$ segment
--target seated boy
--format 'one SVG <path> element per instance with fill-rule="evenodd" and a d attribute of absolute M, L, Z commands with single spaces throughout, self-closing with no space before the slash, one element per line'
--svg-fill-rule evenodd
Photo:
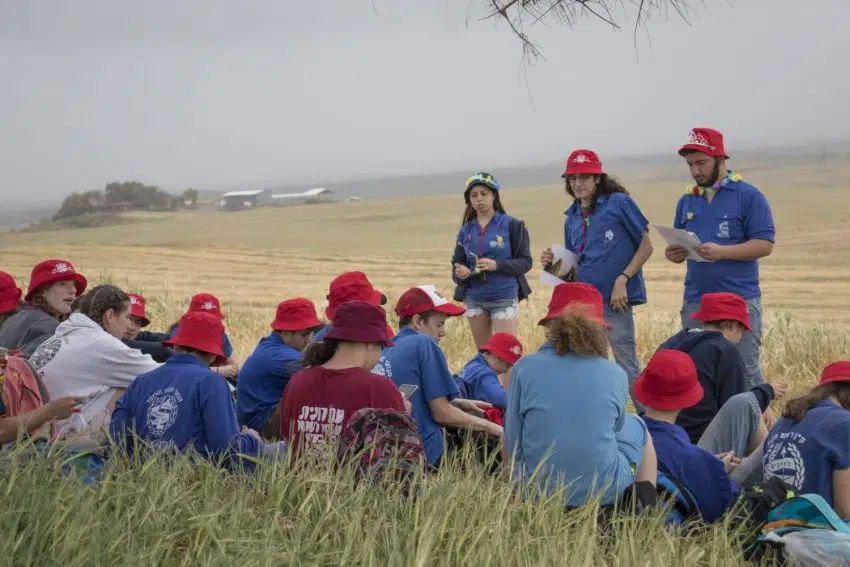
<path fill-rule="evenodd" d="M 692 443 L 698 443 L 711 422 L 723 406 L 734 397 L 743 395 L 734 401 L 745 410 L 747 405 L 753 406 L 751 413 L 762 414 L 769 411 L 769 405 L 775 395 L 782 396 L 787 389 L 785 385 L 759 384 L 748 390 L 744 362 L 735 346 L 741 339 L 745 330 L 750 330 L 750 319 L 744 299 L 733 293 L 707 293 L 702 298 L 699 311 L 692 317 L 703 322 L 702 328 L 681 331 L 663 343 L 659 349 L 673 349 L 686 353 L 692 360 L 697 369 L 699 380 L 705 395 L 692 406 L 680 412 L 677 422 L 687 433 Z"/>
<path fill-rule="evenodd" d="M 282 302 L 278 305 L 275 319 L 271 324 L 272 332 L 262 339 L 242 367 L 237 384 L 236 410 L 238 423 L 251 429 L 262 431 L 265 438 L 277 438 L 279 431 L 279 413 L 275 414 L 284 391 L 292 376 L 301 370 L 302 351 L 311 340 L 315 330 L 321 326 L 314 304 L 306 298 L 294 298 Z"/>
<path fill-rule="evenodd" d="M 718 521 L 729 507 L 734 503 L 741 491 L 741 487 L 728 475 L 740 464 L 733 452 L 715 455 L 691 443 L 684 429 L 675 423 L 680 411 L 699 402 L 703 395 L 703 389 L 699 382 L 693 361 L 685 354 L 679 351 L 665 349 L 656 352 L 634 385 L 634 396 L 646 409 L 642 417 L 650 433 L 655 449 L 659 471 L 676 480 L 688 490 L 697 504 L 701 518 L 708 523 Z"/>
<path fill-rule="evenodd" d="M 457 379 L 459 388 L 467 399 L 483 401 L 503 409 L 507 406 L 507 393 L 497 376 L 506 374 L 515 363 L 521 358 L 523 351 L 522 345 L 518 339 L 512 335 L 505 333 L 497 333 L 492 336 L 481 350 L 478 355 L 467 363 Z"/>
<path fill-rule="evenodd" d="M 496 438 L 501 438 L 502 427 L 468 412 L 483 416 L 482 408 L 491 406 L 482 402 L 458 399 L 459 391 L 453 379 L 444 354 L 437 343 L 445 335 L 444 326 L 447 318 L 465 313 L 464 309 L 451 303 L 439 295 L 433 285 L 425 285 L 408 289 L 398 300 L 395 311 L 399 318 L 400 331 L 394 340 L 394 345 L 386 350 L 373 372 L 383 375 L 393 380 L 396 385 L 409 384 L 419 387 L 409 399 L 412 406 L 412 412 L 422 439 L 428 464 L 438 466 L 444 452 L 443 427 L 448 426 L 483 431 Z"/>
<path fill-rule="evenodd" d="M 350 301 L 364 301 L 377 306 L 382 306 L 386 304 L 387 298 L 383 293 L 375 289 L 365 274 L 359 271 L 343 272 L 329 283 L 329 292 L 327 296 L 328 303 L 325 312 L 328 321 L 332 320 L 337 309 L 343 304 Z M 314 336 L 313 341 L 321 342 L 332 326 L 328 323 L 318 330 Z M 395 335 L 391 331 L 390 336 Z"/>
<path fill-rule="evenodd" d="M 208 313 L 190 312 L 181 319 L 179 331 L 166 343 L 174 349 L 174 354 L 160 367 L 136 378 L 117 402 L 110 422 L 110 435 L 124 445 L 129 453 L 134 452 L 133 435 L 154 446 L 171 446 L 181 451 L 193 448 L 199 455 L 214 460 L 227 456 L 231 464 L 239 460 L 238 455 L 276 454 L 282 449 L 280 445 L 263 445 L 258 432 L 245 428 L 239 430 L 229 390 L 222 376 L 210 370 L 210 365 L 223 362 L 226 358 L 222 348 L 224 329 L 220 318 Z M 247 468 L 251 468 L 250 461 L 242 461 Z"/>
<path fill-rule="evenodd" d="M 161 343 L 169 338 L 169 333 L 160 333 L 142 330 L 151 323 L 146 314 L 146 303 L 144 298 L 139 294 L 128 293 L 131 303 L 130 322 L 122 340 L 125 344 L 144 353 L 149 355 L 157 362 L 165 362 L 172 353 L 170 349 Z"/>

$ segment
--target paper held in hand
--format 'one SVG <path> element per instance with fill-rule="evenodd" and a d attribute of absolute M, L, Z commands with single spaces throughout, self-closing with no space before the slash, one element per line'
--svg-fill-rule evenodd
<path fill-rule="evenodd" d="M 553 287 L 565 282 L 574 280 L 575 270 L 578 264 L 578 256 L 561 245 L 553 244 L 551 248 L 554 258 L 552 264 L 544 269 L 541 273 L 540 280 L 541 283 Z"/>
<path fill-rule="evenodd" d="M 688 251 L 687 259 L 699 262 L 713 262 L 713 260 L 708 260 L 700 256 L 696 249 L 702 244 L 696 235 L 683 229 L 659 226 L 660 225 L 653 225 L 668 245 L 681 247 Z"/>

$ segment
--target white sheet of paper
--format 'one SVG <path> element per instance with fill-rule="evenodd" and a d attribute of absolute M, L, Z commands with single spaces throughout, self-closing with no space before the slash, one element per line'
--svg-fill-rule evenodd
<path fill-rule="evenodd" d="M 554 258 L 554 262 L 561 260 L 564 266 L 568 268 L 577 267 L 579 258 L 576 254 L 570 251 L 561 245 L 553 244 L 551 248 Z M 543 270 L 540 277 L 540 283 L 553 287 L 565 282 L 565 281 L 550 273 Z"/>
<path fill-rule="evenodd" d="M 653 225 L 668 245 L 680 246 L 688 251 L 687 259 L 699 262 L 714 262 L 711 260 L 707 260 L 700 256 L 696 250 L 701 243 L 698 237 L 694 234 L 683 229 Z"/>

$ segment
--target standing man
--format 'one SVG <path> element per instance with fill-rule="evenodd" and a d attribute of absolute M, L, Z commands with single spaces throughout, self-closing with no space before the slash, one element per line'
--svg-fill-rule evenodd
<path fill-rule="evenodd" d="M 696 185 L 688 188 L 677 204 L 674 227 L 694 233 L 703 244 L 697 249 L 704 262 L 688 260 L 683 303 L 681 314 L 683 327 L 687 329 L 698 327 L 700 323 L 691 317 L 699 308 L 701 298 L 705 293 L 728 292 L 737 294 L 745 299 L 751 322 L 751 330 L 745 332 L 737 347 L 744 361 L 749 388 L 764 382 L 760 366 L 760 349 L 762 338 L 762 306 L 758 260 L 771 254 L 775 239 L 774 221 L 766 198 L 756 187 L 743 181 L 741 176 L 728 169 L 722 133 L 709 128 L 693 128 L 678 153 L 686 160 Z M 688 252 L 680 246 L 667 246 L 665 257 L 676 264 L 684 262 Z"/>

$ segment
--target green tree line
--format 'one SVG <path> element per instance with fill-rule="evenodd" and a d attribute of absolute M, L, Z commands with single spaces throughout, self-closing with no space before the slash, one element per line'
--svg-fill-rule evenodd
<path fill-rule="evenodd" d="M 83 192 L 76 192 L 67 196 L 58 210 L 53 216 L 53 220 L 57 220 L 100 212 L 130 210 L 173 210 L 184 207 L 186 203 L 193 205 L 197 202 L 199 192 L 195 189 L 190 188 L 177 195 L 169 193 L 156 186 L 148 185 L 138 181 L 109 182 L 103 190 L 94 190 Z"/>

